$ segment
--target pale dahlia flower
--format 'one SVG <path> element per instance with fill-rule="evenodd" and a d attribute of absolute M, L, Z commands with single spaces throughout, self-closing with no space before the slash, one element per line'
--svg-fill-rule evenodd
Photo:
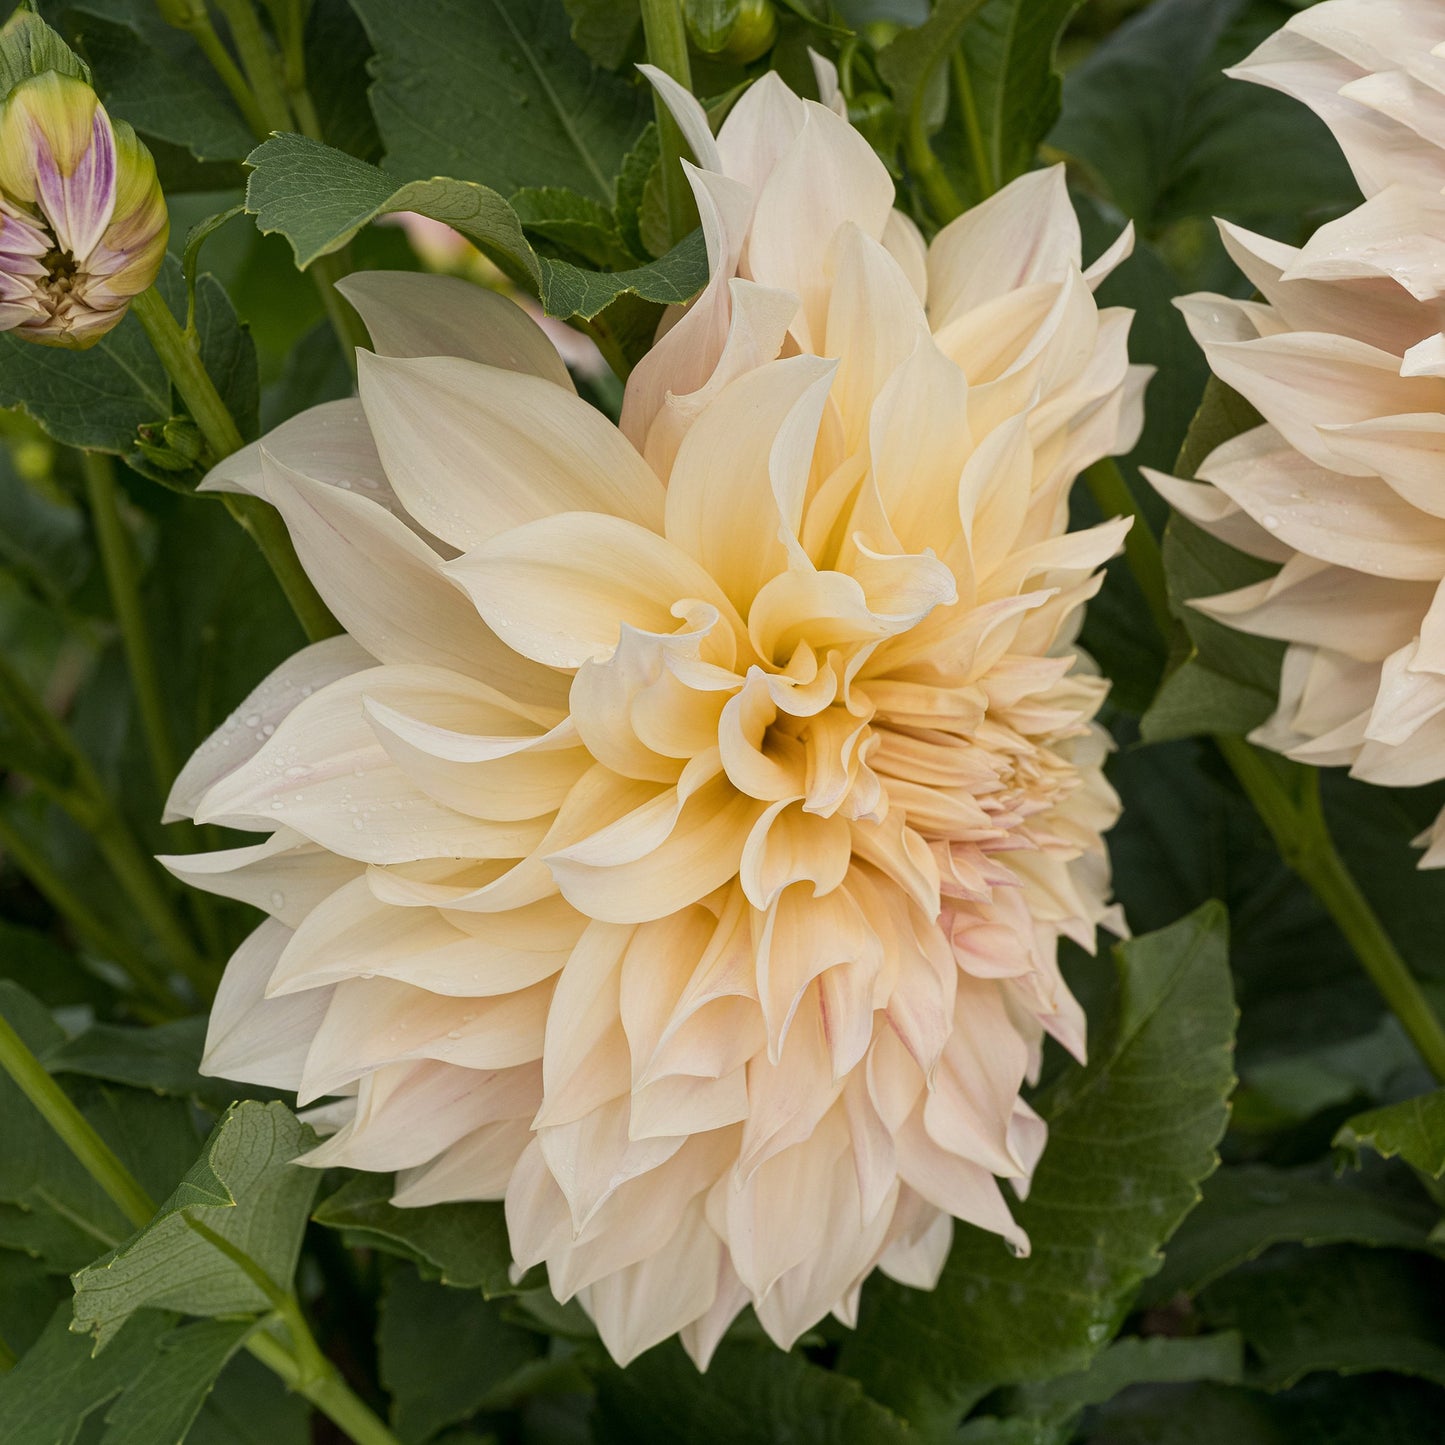
<path fill-rule="evenodd" d="M 1311 765 L 1349 765 L 1354 775 L 1377 785 L 1410 786 L 1445 778 L 1445 494 L 1440 485 L 1445 456 L 1445 194 L 1445 7 L 1436 0 L 1328 0 L 1298 14 L 1233 72 L 1299 97 L 1326 119 L 1345 151 L 1367 200 L 1296 249 L 1221 222 L 1225 245 L 1265 301 L 1239 302 L 1209 294 L 1180 303 L 1216 374 L 1255 405 L 1267 423 L 1218 447 L 1200 468 L 1198 484 L 1155 475 L 1154 483 L 1184 515 L 1238 549 L 1283 565 L 1275 578 L 1194 604 L 1236 629 L 1288 641 L 1277 711 L 1253 739 Z M 1424 866 L 1445 866 L 1444 817 L 1425 838 Z"/>
<path fill-rule="evenodd" d="M 998 1184 L 1023 1194 L 1044 1143 L 1044 1124 L 1020 1097 L 1048 1032 L 1082 1057 L 1085 1021 L 1055 962 L 1061 934 L 1088 946 L 1109 909 L 1102 832 L 1118 813 L 1094 716 L 1106 685 L 1079 665 L 1070 639 L 1123 523 L 1066 536 L 1066 495 L 1079 468 L 1134 438 L 1140 378 L 1126 363 L 1127 315 L 1095 309 L 1059 171 L 1030 175 L 946 229 L 928 250 L 896 214 L 887 171 L 841 118 L 766 78 L 742 98 L 718 140 L 694 136 L 714 278 L 631 379 L 623 431 L 578 399 L 550 343 L 513 305 L 456 279 L 380 273 L 347 283 L 377 350 L 361 356 L 360 397 L 307 411 L 216 470 L 209 484 L 265 494 L 285 516 L 305 566 L 350 635 L 309 647 L 270 677 L 186 767 L 171 812 L 271 834 L 254 847 L 169 861 L 180 875 L 272 914 L 231 961 L 213 1011 L 205 1069 L 295 1090 L 336 1130 L 308 1162 L 398 1173 L 396 1203 L 504 1199 L 517 1270 L 544 1262 L 557 1298 L 578 1297 L 619 1361 L 676 1332 L 701 1366 L 746 1303 L 784 1347 L 830 1310 L 850 1322 L 874 1266 L 917 1286 L 936 1281 L 957 1216 L 1027 1249 Z"/>

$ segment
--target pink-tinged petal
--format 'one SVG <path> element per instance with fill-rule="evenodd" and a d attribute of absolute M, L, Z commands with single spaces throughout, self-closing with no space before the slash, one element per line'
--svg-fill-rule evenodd
<path fill-rule="evenodd" d="M 337 283 L 337 288 L 361 315 L 378 355 L 395 358 L 454 357 L 547 380 L 569 392 L 576 389 L 559 351 L 539 325 L 510 297 L 456 277 L 401 271 L 352 272 Z"/>
<path fill-rule="evenodd" d="M 659 481 L 634 450 L 593 406 L 541 378 L 453 357 L 392 358 L 360 354 L 360 395 L 386 472 L 407 510 L 426 528 L 457 548 L 470 549 L 522 524 L 575 511 L 606 513 L 653 531 L 661 531 L 663 494 Z"/>

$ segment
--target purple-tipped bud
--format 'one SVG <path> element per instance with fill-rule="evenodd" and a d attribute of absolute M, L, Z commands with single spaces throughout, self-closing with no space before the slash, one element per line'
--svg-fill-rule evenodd
<path fill-rule="evenodd" d="M 168 236 L 168 219 L 152 157 L 127 124 L 113 123 L 89 86 L 78 77 L 50 70 L 21 81 L 0 105 L 0 329 L 43 344 L 79 349 L 90 346 L 122 319 L 131 298 L 152 284 L 163 260 Z"/>

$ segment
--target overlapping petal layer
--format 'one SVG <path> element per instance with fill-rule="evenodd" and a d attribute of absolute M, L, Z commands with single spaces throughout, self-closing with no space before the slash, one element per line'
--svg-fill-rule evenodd
<path fill-rule="evenodd" d="M 558 1298 L 579 1298 L 620 1360 L 678 1331 L 700 1365 L 746 1303 L 784 1346 L 830 1310 L 849 1321 L 871 1270 L 931 1285 L 959 1217 L 1027 1248 L 999 1185 L 1025 1192 L 1046 1132 L 1019 1092 L 1038 1067 L 1045 1033 L 1082 1055 L 1084 1022 L 1055 960 L 1060 935 L 1091 947 L 1096 922 L 1112 921 L 1102 834 L 1117 814 L 1094 718 L 1106 685 L 1077 662 L 1070 639 L 1123 525 L 1066 535 L 1068 491 L 1080 467 L 1133 441 L 1142 377 L 1126 360 L 1127 315 L 1095 308 L 1060 172 L 1029 175 L 924 245 L 894 211 L 887 171 L 842 119 L 766 77 L 741 100 L 714 144 L 699 111 L 676 99 L 706 169 L 692 172 L 714 266 L 708 289 L 670 324 L 629 383 L 621 431 L 575 397 L 541 344 L 515 337 L 516 316 L 476 297 L 460 356 L 454 285 L 386 275 L 352 278 L 349 293 L 373 331 L 357 401 L 316 408 L 227 462 L 208 483 L 269 497 L 349 638 L 308 648 L 272 676 L 187 767 L 171 801 L 176 812 L 270 834 L 258 846 L 173 863 L 193 883 L 258 903 L 272 915 L 232 963 L 213 1020 L 207 1068 L 342 1100 L 315 1164 L 398 1170 L 397 1203 L 504 1198 L 517 1268 L 544 1262 Z"/>
<path fill-rule="evenodd" d="M 1296 16 L 1233 72 L 1301 98 L 1327 121 L 1352 164 L 1367 200 L 1296 249 L 1221 222 L 1226 248 L 1264 300 L 1244 303 L 1213 295 L 1186 297 L 1182 308 L 1215 373 L 1254 404 L 1266 423 L 1220 447 L 1205 461 L 1196 484 L 1158 476 L 1154 482 L 1184 515 L 1244 552 L 1283 564 L 1276 578 L 1197 604 L 1210 615 L 1248 632 L 1288 641 L 1277 712 L 1254 738 L 1303 762 L 1349 765 L 1356 776 L 1383 785 L 1413 785 L 1445 778 L 1445 490 L 1445 336 L 1445 9 L 1429 0 L 1326 0 Z M 1445 867 L 1445 822 L 1435 823 L 1423 864 Z"/>

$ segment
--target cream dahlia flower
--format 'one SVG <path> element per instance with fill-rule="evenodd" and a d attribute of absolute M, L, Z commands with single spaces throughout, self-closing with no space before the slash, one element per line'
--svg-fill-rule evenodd
<path fill-rule="evenodd" d="M 876 1267 L 920 1287 L 935 1282 L 958 1217 L 1027 1248 L 998 1184 L 1025 1192 L 1046 1131 L 1020 1095 L 1049 1033 L 1082 1057 L 1085 1021 L 1055 962 L 1061 934 L 1087 945 L 1110 912 L 1103 832 L 1118 813 L 1094 716 L 1106 685 L 1079 665 L 1070 639 L 1123 523 L 1066 536 L 1066 494 L 1080 467 L 1133 441 L 1141 377 L 1126 362 L 1127 314 L 1095 309 L 1060 173 L 1030 175 L 946 229 L 929 249 L 895 212 L 888 173 L 844 120 L 766 78 L 741 100 L 714 145 L 687 105 L 714 277 L 631 378 L 622 431 L 580 400 L 544 335 L 509 301 L 454 279 L 379 273 L 346 283 L 376 348 L 361 355 L 360 397 L 307 411 L 218 468 L 207 485 L 255 491 L 280 508 L 308 572 L 350 635 L 309 647 L 273 674 L 191 761 L 174 788 L 171 812 L 270 834 L 253 847 L 169 861 L 180 876 L 271 913 L 230 963 L 213 1011 L 205 1069 L 295 1090 L 336 1130 L 307 1162 L 398 1173 L 396 1203 L 503 1199 L 517 1270 L 545 1262 L 557 1298 L 577 1297 L 620 1362 L 676 1332 L 701 1366 L 745 1304 L 784 1347 L 829 1311 L 852 1321 L 862 1280 Z"/>
<path fill-rule="evenodd" d="M 1180 304 L 1215 373 L 1257 407 L 1267 423 L 1218 447 L 1200 468 L 1198 484 L 1155 475 L 1154 484 L 1188 518 L 1242 551 L 1283 565 L 1275 578 L 1194 604 L 1213 617 L 1243 631 L 1288 641 L 1277 711 L 1253 739 L 1312 765 L 1348 764 L 1356 777 L 1381 785 L 1410 786 L 1445 778 L 1445 496 L 1440 484 L 1445 455 L 1445 194 L 1445 6 L 1434 0 L 1329 0 L 1300 13 L 1233 72 L 1301 98 L 1328 122 L 1350 161 L 1367 200 L 1296 249 L 1221 222 L 1226 248 L 1265 300 L 1245 303 L 1210 294 L 1188 297 Z M 1444 816 L 1427 836 L 1424 866 L 1445 866 Z"/>

